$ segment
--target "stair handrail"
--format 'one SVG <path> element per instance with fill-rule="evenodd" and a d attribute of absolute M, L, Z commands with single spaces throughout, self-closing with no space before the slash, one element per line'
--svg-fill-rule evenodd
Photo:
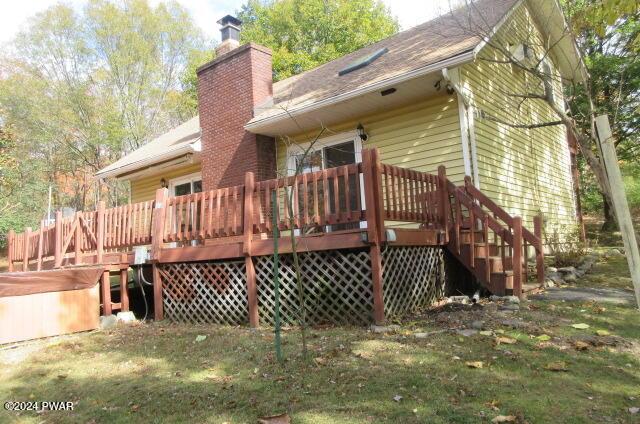
<path fill-rule="evenodd" d="M 510 214 L 489 198 L 471 183 L 470 177 L 466 175 L 464 187 L 459 187 L 449 180 L 447 184 L 447 192 L 458 202 L 469 210 L 474 219 L 486 225 L 514 251 L 513 256 L 519 262 L 522 252 L 523 240 L 535 249 L 536 267 L 538 283 L 542 285 L 544 281 L 544 264 L 543 257 L 544 253 L 541 232 L 541 217 L 534 218 L 535 234 L 523 227 L 521 218 Z M 515 260 L 511 260 L 514 273 L 514 293 L 519 296 L 522 284 L 521 269 L 515 267 Z M 456 245 L 459 253 L 459 224 L 457 217 L 453 215 L 452 207 L 452 225 L 456 231 Z M 502 252 L 503 260 L 505 253 L 503 248 Z"/>

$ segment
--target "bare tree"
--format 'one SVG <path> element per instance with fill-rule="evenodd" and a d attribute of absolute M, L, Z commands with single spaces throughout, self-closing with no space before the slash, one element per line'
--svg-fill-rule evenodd
<path fill-rule="evenodd" d="M 573 35 L 565 20 L 554 13 L 549 13 L 541 23 L 517 27 L 523 48 L 505 42 L 504 37 L 496 36 L 495 16 L 505 12 L 482 8 L 474 0 L 463 0 L 461 7 L 452 7 L 442 18 L 463 34 L 477 38 L 484 46 L 477 59 L 487 64 L 516 70 L 524 75 L 525 84 L 518 87 L 497 87 L 498 93 L 511 100 L 519 111 L 529 104 L 536 103 L 545 105 L 551 114 L 532 122 L 528 119 L 517 119 L 526 114 L 511 114 L 511 120 L 497 115 L 479 105 L 461 86 L 453 86 L 462 95 L 464 103 L 473 105 L 479 118 L 495 122 L 512 128 L 533 129 L 563 125 L 573 134 L 588 165 L 592 171 L 608 205 L 613 209 L 611 193 L 605 171 L 601 161 L 595 124 L 596 112 L 590 89 L 591 82 L 580 57 L 574 68 L 562 75 L 551 67 L 549 60 L 560 46 L 577 49 L 575 54 L 579 55 Z M 586 116 L 582 116 L 575 95 L 581 85 L 587 99 Z M 556 28 L 554 35 L 542 35 L 536 28 Z M 561 103 L 557 97 L 564 87 L 568 94 Z M 562 21 L 563 27 L 558 29 L 558 21 Z"/>

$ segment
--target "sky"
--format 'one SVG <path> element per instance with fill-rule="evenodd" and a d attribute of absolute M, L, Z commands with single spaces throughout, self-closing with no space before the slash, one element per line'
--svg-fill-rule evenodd
<path fill-rule="evenodd" d="M 0 0 L 0 43 L 9 42 L 24 25 L 28 18 L 38 12 L 43 10 L 52 5 L 60 2 L 60 0 L 28 0 L 24 1 L 8 0 Z M 243 0 L 176 0 L 191 12 L 197 25 L 201 27 L 205 34 L 211 38 L 219 40 L 219 33 L 216 21 L 226 14 L 232 14 L 242 6 Z M 382 0 L 390 9 L 392 14 L 397 17 L 402 29 L 407 29 L 432 18 L 437 15 L 439 11 L 447 8 L 449 0 Z M 80 9 L 87 0 L 64 0 L 63 2 Z M 162 0 L 149 0 L 152 5 L 158 3 Z"/>

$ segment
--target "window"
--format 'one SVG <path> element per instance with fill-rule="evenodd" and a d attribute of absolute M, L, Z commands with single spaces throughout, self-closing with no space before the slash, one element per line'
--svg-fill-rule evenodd
<path fill-rule="evenodd" d="M 181 177 L 171 180 L 169 185 L 170 189 L 170 196 L 178 196 L 191 194 L 195 193 L 202 192 L 202 182 L 200 174 L 193 174 L 183 177 Z"/>
<path fill-rule="evenodd" d="M 355 132 L 337 134 L 337 135 L 317 140 L 305 157 L 304 151 L 309 148 L 309 144 L 305 145 L 293 145 L 289 147 L 287 167 L 289 175 L 294 175 L 299 168 L 301 173 L 307 173 L 362 162 L 362 142 Z M 357 203 L 356 192 L 356 176 L 352 175 L 349 181 L 350 198 L 346 199 L 343 193 L 339 193 L 339 204 L 343 205 L 350 201 L 351 208 L 355 208 Z M 365 223 L 360 224 L 341 224 L 329 226 L 325 226 L 325 231 L 333 231 L 360 227 L 364 228 Z M 330 180 L 328 191 L 330 199 L 329 203 L 332 214 L 335 207 L 334 199 L 335 199 L 334 187 Z M 364 195 L 361 191 L 360 202 L 364 206 Z M 360 175 L 360 187 L 364 186 Z"/>

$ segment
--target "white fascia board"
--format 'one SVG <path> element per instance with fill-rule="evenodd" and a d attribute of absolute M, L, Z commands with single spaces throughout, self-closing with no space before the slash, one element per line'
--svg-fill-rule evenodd
<path fill-rule="evenodd" d="M 401 75 L 383 80 L 370 85 L 347 92 L 304 106 L 277 114 L 267 118 L 246 124 L 244 128 L 251 132 L 257 133 L 263 125 L 268 125 L 276 123 L 282 120 L 297 116 L 323 108 L 373 92 L 378 91 L 403 82 L 439 71 L 444 68 L 457 66 L 474 60 L 474 50 L 470 49 L 453 57 L 419 68 Z"/>

